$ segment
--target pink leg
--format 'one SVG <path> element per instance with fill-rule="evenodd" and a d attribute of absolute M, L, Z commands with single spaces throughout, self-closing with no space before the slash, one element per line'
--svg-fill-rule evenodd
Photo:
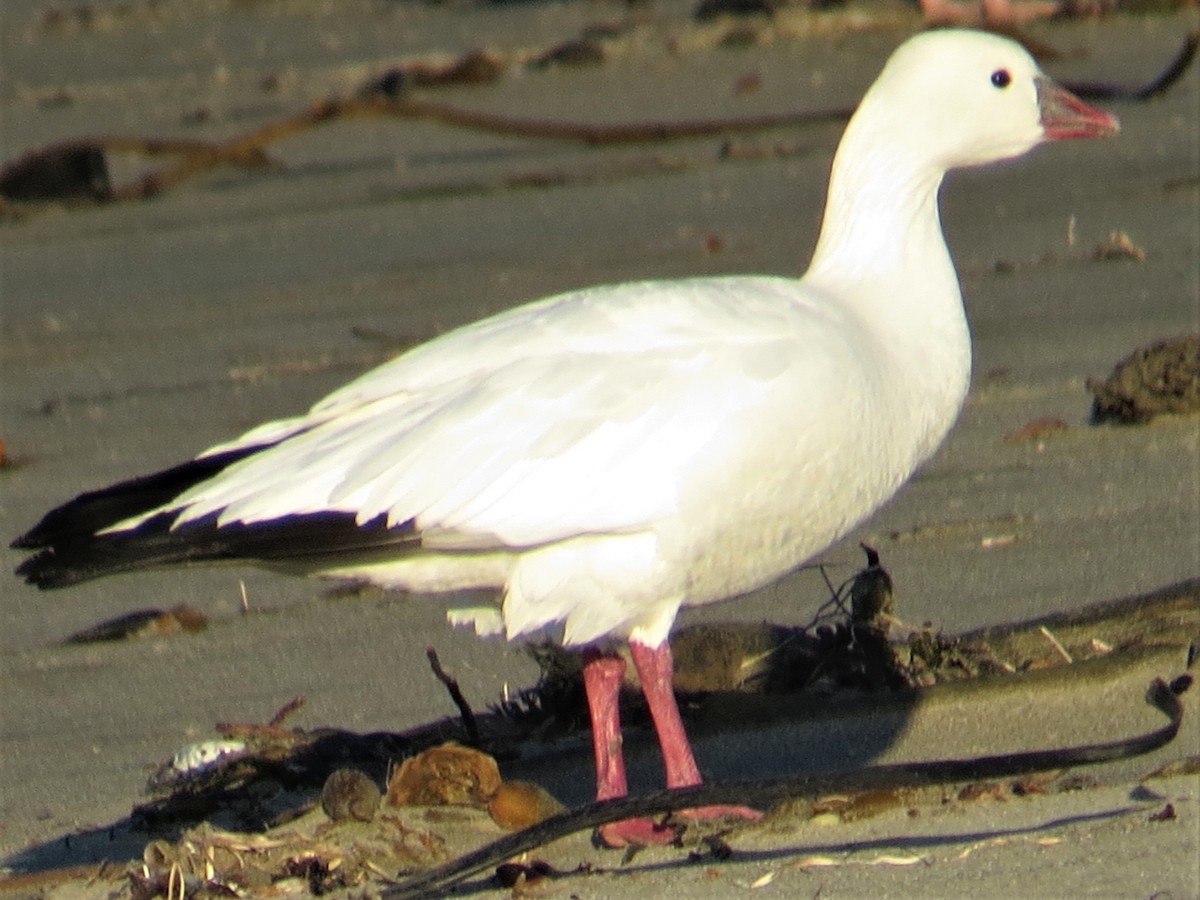
<path fill-rule="evenodd" d="M 630 650 L 655 727 L 663 756 L 668 787 L 684 787 L 701 783 L 701 777 L 689 744 L 678 709 L 672 686 L 673 660 L 667 641 L 655 648 L 631 641 Z"/>
<path fill-rule="evenodd" d="M 667 787 L 674 788 L 700 784 L 702 780 L 683 725 L 672 686 L 673 674 L 673 660 L 669 644 L 665 641 L 657 647 L 650 647 L 631 640 L 630 650 L 657 733 L 664 761 Z M 753 819 L 760 818 L 761 814 L 749 808 L 740 806 L 711 806 L 684 810 L 680 813 L 683 817 L 696 819 L 731 816 Z"/>
<path fill-rule="evenodd" d="M 626 664 L 618 655 L 589 648 L 583 654 L 583 676 L 592 724 L 598 800 L 624 796 L 627 790 L 619 717 L 619 691 Z M 663 756 L 668 787 L 684 787 L 701 783 L 701 777 L 686 735 L 672 688 L 673 661 L 668 643 L 653 648 L 631 641 L 630 649 L 655 726 Z M 598 830 L 601 840 L 610 847 L 671 843 L 678 837 L 679 828 L 642 818 L 624 820 L 601 826 Z M 760 818 L 760 813 L 747 807 L 729 806 L 710 806 L 680 811 L 682 817 L 699 819 L 734 815 L 750 819 Z"/>
<path fill-rule="evenodd" d="M 627 779 L 624 765 L 619 717 L 619 691 L 626 664 L 620 656 L 590 648 L 583 653 L 583 677 L 592 725 L 598 801 L 623 796 L 627 793 Z M 600 827 L 598 831 L 601 841 L 611 847 L 671 843 L 678 834 L 676 829 L 659 825 L 647 818 L 613 822 Z"/>
<path fill-rule="evenodd" d="M 583 676 L 591 720 L 597 784 L 597 801 L 626 795 L 627 783 L 624 765 L 619 717 L 619 691 L 626 664 L 617 654 L 606 654 L 589 647 L 583 654 Z"/>

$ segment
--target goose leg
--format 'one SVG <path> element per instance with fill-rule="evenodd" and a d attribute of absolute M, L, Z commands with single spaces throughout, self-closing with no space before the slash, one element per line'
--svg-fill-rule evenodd
<path fill-rule="evenodd" d="M 624 660 L 617 654 L 588 647 L 583 653 L 583 676 L 591 720 L 596 773 L 596 800 L 603 800 L 626 795 L 627 789 L 619 716 L 619 692 L 626 665 Z M 613 847 L 670 843 L 677 837 L 678 829 L 660 825 L 647 817 L 609 823 L 596 830 L 602 844 Z"/>
<path fill-rule="evenodd" d="M 665 765 L 667 786 L 671 788 L 700 784 L 702 780 L 682 722 L 673 688 L 673 658 L 667 640 L 655 648 L 631 640 L 630 650 L 657 733 Z M 678 816 L 694 819 L 734 816 L 756 820 L 762 816 L 758 811 L 742 806 L 708 806 L 679 811 Z"/>
<path fill-rule="evenodd" d="M 627 794 L 627 780 L 623 757 L 618 703 L 620 686 L 626 666 L 624 660 L 616 654 L 589 647 L 583 655 L 583 674 L 592 726 L 598 801 Z M 658 737 L 664 761 L 667 787 L 683 787 L 701 783 L 701 777 L 687 739 L 672 687 L 673 662 L 668 643 L 653 648 L 631 640 L 630 648 Z M 615 847 L 672 843 L 678 836 L 680 827 L 661 823 L 648 818 L 636 818 L 607 824 L 598 829 L 599 838 L 606 846 Z M 712 806 L 679 811 L 679 817 L 697 819 L 735 815 L 749 820 L 759 818 L 760 812 L 741 806 Z"/>

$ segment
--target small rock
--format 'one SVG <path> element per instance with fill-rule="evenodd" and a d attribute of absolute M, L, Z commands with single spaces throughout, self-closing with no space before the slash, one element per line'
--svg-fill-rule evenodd
<path fill-rule="evenodd" d="M 369 822 L 374 819 L 381 801 L 381 792 L 373 780 L 363 772 L 355 769 L 346 768 L 337 770 L 330 774 L 324 785 L 321 796 L 321 805 L 327 816 L 334 821 L 352 820 Z"/>
<path fill-rule="evenodd" d="M 525 828 L 565 810 L 565 806 L 543 788 L 533 783 L 519 781 L 503 782 L 489 801 L 488 810 L 494 821 L 503 828 L 514 830 Z"/>
<path fill-rule="evenodd" d="M 48 148 L 27 154 L 0 170 L 0 196 L 10 200 L 23 201 L 89 200 L 98 201 L 111 199 L 112 191 L 104 148 L 91 142 L 77 142 Z"/>
<path fill-rule="evenodd" d="M 501 779 L 495 759 L 480 751 L 452 742 L 448 742 L 405 760 L 388 781 L 387 796 L 389 804 L 397 806 L 426 806 L 459 805 L 483 808 L 501 786 Z"/>

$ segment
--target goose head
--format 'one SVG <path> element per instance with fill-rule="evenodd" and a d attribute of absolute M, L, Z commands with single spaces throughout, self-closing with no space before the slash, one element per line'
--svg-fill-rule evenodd
<path fill-rule="evenodd" d="M 1013 40 L 984 32 L 946 29 L 922 33 L 906 41 L 893 54 L 851 118 L 834 159 L 823 226 L 808 275 L 811 280 L 839 281 L 873 279 L 896 285 L 908 277 L 914 290 L 932 287 L 957 300 L 956 281 L 941 232 L 937 206 L 937 191 L 948 169 L 980 165 L 1018 156 L 1047 140 L 1111 135 L 1119 129 L 1115 118 L 1084 103 L 1044 75 L 1030 55 Z"/>
<path fill-rule="evenodd" d="M 915 36 L 897 49 L 863 100 L 855 117 L 857 129 L 887 136 L 896 146 L 896 152 L 909 152 L 913 159 L 937 170 L 984 164 L 1018 156 L 1047 140 L 1108 136 L 1119 130 L 1115 117 L 1088 106 L 1043 74 L 1027 51 L 1011 39 L 983 32 L 963 30 L 935 30 Z"/>

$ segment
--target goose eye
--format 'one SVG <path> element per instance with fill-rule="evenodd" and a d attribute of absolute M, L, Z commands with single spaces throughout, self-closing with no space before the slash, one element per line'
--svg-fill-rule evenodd
<path fill-rule="evenodd" d="M 1006 88 L 1011 82 L 1011 76 L 1008 70 L 1004 69 L 998 69 L 991 74 L 990 79 L 993 86 L 1000 89 Z"/>

